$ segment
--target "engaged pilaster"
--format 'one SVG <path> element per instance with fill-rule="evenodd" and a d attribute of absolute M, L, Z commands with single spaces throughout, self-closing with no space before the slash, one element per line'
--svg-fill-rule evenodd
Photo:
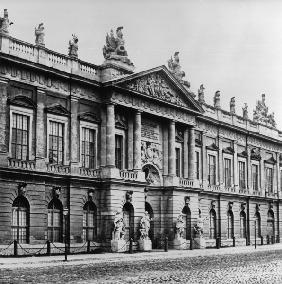
<path fill-rule="evenodd" d="M 141 170 L 141 112 L 137 111 L 135 115 L 134 126 L 134 170 Z"/>
<path fill-rule="evenodd" d="M 174 121 L 170 121 L 169 126 L 169 134 L 168 153 L 168 163 L 169 161 L 168 170 L 168 175 L 171 176 L 175 176 L 176 174 L 176 169 L 175 150 L 175 123 Z"/>
<path fill-rule="evenodd" d="M 183 148 L 184 156 L 184 178 L 188 178 L 189 167 L 188 150 L 189 152 L 188 145 L 189 130 L 187 127 L 184 132 L 184 144 Z"/>
<path fill-rule="evenodd" d="M 78 174 L 79 170 L 79 166 L 78 161 L 79 163 L 78 150 L 79 141 L 78 136 L 78 98 L 74 97 L 71 97 L 71 119 L 70 124 L 71 130 L 70 128 L 71 138 L 71 149 L 70 153 L 71 161 L 71 172 L 74 174 Z"/>
<path fill-rule="evenodd" d="M 107 105 L 107 116 L 106 135 L 106 152 L 107 150 L 106 159 L 106 166 L 111 167 L 115 167 L 115 109 L 114 104 L 110 103 L 108 104 Z"/>
<path fill-rule="evenodd" d="M 195 175 L 195 134 L 194 127 L 191 127 L 189 130 L 189 153 L 188 155 L 189 159 L 189 163 L 188 168 L 189 166 L 188 178 L 191 180 L 193 180 Z"/>

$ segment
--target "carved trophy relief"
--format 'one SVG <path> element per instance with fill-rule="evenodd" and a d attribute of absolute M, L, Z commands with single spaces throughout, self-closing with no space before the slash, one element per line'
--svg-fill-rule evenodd
<path fill-rule="evenodd" d="M 150 163 L 156 166 L 160 169 L 162 168 L 162 153 L 160 150 L 160 145 L 156 143 L 146 141 L 142 141 L 141 144 L 141 159 L 142 165 L 144 165 Z"/>

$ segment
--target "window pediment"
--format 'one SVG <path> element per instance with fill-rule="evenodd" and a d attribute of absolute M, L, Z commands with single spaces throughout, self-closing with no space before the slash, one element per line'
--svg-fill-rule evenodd
<path fill-rule="evenodd" d="M 228 147 L 226 148 L 225 148 L 222 150 L 223 152 L 224 153 L 233 155 L 234 153 L 234 149 L 232 147 Z"/>
<path fill-rule="evenodd" d="M 88 112 L 83 113 L 79 114 L 79 119 L 85 121 L 93 123 L 100 123 L 101 121 L 101 119 L 97 117 L 98 116 L 94 113 Z"/>
<path fill-rule="evenodd" d="M 216 151 L 220 150 L 219 149 L 218 146 L 214 143 L 213 143 L 210 145 L 205 147 L 209 150 Z"/>
<path fill-rule="evenodd" d="M 272 157 L 271 157 L 263 162 L 265 162 L 266 163 L 271 164 L 275 164 L 278 162 Z"/>
<path fill-rule="evenodd" d="M 251 152 L 251 159 L 254 160 L 260 161 L 261 159 L 261 157 L 259 149 L 252 149 Z"/>
<path fill-rule="evenodd" d="M 32 101 L 33 100 L 25 96 L 21 96 L 21 95 L 8 100 L 9 104 L 18 106 L 23 107 L 29 108 L 36 109 L 36 104 Z"/>
<path fill-rule="evenodd" d="M 57 115 L 65 116 L 69 116 L 70 114 L 70 113 L 66 108 L 59 104 L 56 104 L 46 107 L 46 112 L 51 113 Z"/>

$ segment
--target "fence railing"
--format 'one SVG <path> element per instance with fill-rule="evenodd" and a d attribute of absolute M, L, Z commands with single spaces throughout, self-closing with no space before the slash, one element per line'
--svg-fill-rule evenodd
<path fill-rule="evenodd" d="M 19 160 L 10 158 L 9 157 L 8 162 L 9 167 L 13 168 L 17 168 L 27 170 L 35 170 L 35 161 L 29 161 Z"/>

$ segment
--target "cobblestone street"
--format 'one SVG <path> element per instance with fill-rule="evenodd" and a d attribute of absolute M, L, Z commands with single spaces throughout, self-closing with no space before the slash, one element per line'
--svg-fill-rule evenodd
<path fill-rule="evenodd" d="M 200 256 L 188 256 L 170 257 L 168 254 L 161 254 L 153 259 L 146 257 L 139 259 L 129 260 L 130 256 L 127 257 L 123 256 L 121 260 L 117 258 L 113 260 L 110 259 L 93 262 L 89 259 L 83 263 L 71 261 L 66 263 L 62 262 L 54 263 L 48 263 L 37 266 L 35 262 L 29 267 L 15 265 L 8 268 L 4 268 L 0 270 L 0 283 L 218 283 L 282 283 L 282 250 L 273 250 L 268 252 L 256 251 L 238 254 L 214 255 Z M 166 256 L 162 260 L 162 255 Z"/>

